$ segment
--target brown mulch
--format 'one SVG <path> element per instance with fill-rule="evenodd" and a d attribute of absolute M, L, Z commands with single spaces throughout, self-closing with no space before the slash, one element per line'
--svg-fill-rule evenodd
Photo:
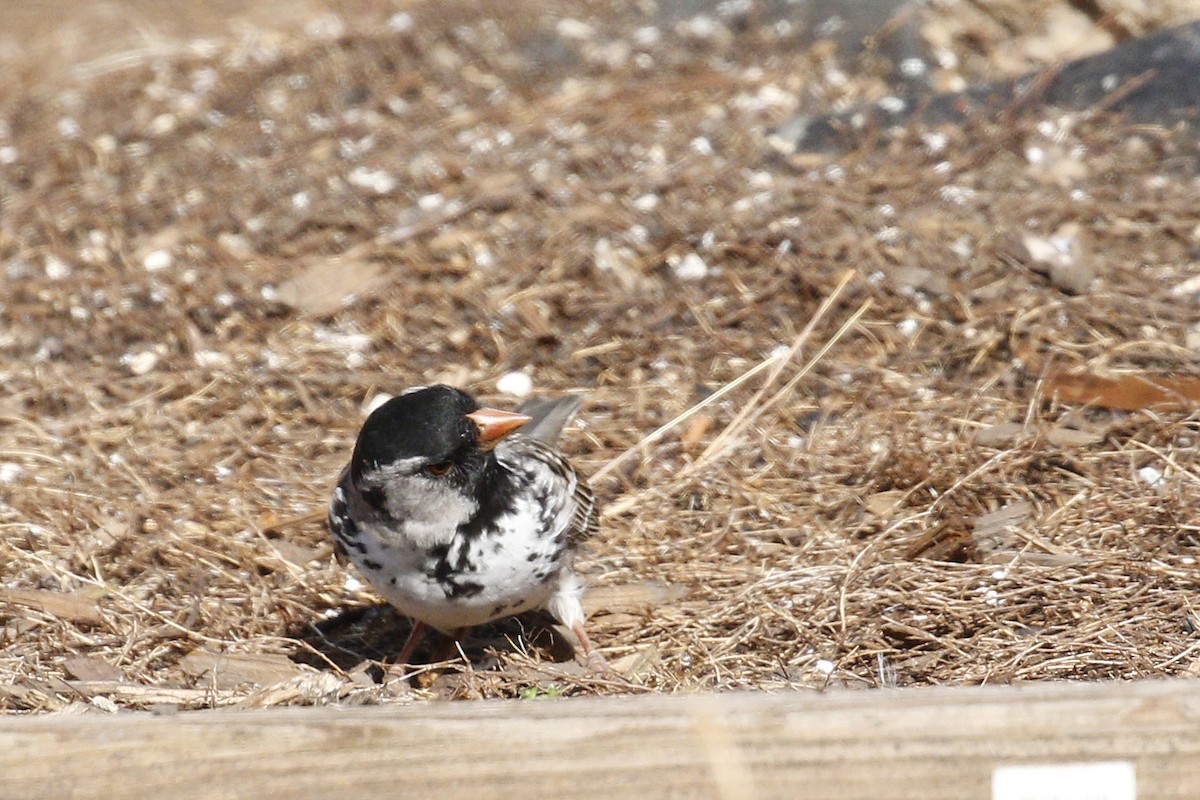
<path fill-rule="evenodd" d="M 177 708 L 742 688 L 848 688 L 1060 679 L 1123 680 L 1200 672 L 1196 612 L 1200 547 L 1200 414 L 1179 379 L 1198 374 L 1200 273 L 1196 172 L 1184 131 L 1131 127 L 1101 115 L 1046 113 L 879 139 L 835 160 L 780 155 L 768 133 L 797 112 L 879 99 L 881 76 L 783 26 L 677 23 L 593 4 L 536 2 L 488 17 L 469 4 L 421 4 L 399 16 L 370 7 L 290 31 L 255 31 L 93 63 L 48 87 L 0 81 L 0 645 L 0 708 L 11 711 Z M 496 382 L 513 370 L 528 373 L 537 392 L 586 394 L 582 415 L 563 445 L 608 507 L 601 532 L 581 559 L 594 639 L 622 677 L 585 674 L 537 614 L 489 626 L 461 645 L 466 654 L 408 675 L 389 661 L 407 629 L 333 554 L 320 514 L 371 398 L 412 384 L 448 381 L 509 407 Z M 962 34 L 964 9 L 948 2 L 926 13 L 964 71 L 984 60 L 992 38 Z M 1123 381 L 1151 381 L 1157 405 L 1124 402 Z M 1070 385 L 1098 379 L 1114 389 L 1103 397 L 1065 395 Z M 1067 270 L 1038 261 L 1046 245 L 1066 254 Z M 1037 38 L 1034 16 L 1007 23 Z"/>

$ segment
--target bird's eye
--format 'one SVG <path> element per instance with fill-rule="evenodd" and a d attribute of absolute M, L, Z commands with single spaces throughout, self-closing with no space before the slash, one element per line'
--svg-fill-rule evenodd
<path fill-rule="evenodd" d="M 445 461 L 429 465 L 425 468 L 427 473 L 436 476 L 442 475 L 449 471 L 452 466 L 452 462 L 449 461 Z"/>

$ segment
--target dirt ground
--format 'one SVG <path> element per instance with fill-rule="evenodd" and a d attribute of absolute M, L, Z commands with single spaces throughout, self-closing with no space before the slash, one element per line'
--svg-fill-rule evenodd
<path fill-rule="evenodd" d="M 712 689 L 821 689 L 1048 680 L 1125 680 L 1200 673 L 1199 552 L 1200 191 L 1192 130 L 1128 124 L 1102 113 L 1045 111 L 872 139 L 840 157 L 780 153 L 770 133 L 796 115 L 883 98 L 898 68 L 883 48 L 852 49 L 744 3 L 672 18 L 650 4 L 376 2 L 336 6 L 252 4 L 250 18 L 176 19 L 156 3 L 99 6 L 123 33 L 100 45 L 64 4 L 57 28 L 32 18 L 0 47 L 0 451 L 0 707 L 10 712 L 152 710 Z M 371 399 L 413 384 L 448 381 L 511 408 L 510 372 L 529 375 L 535 392 L 584 394 L 583 411 L 563 446 L 606 504 L 602 530 L 582 557 L 592 637 L 622 677 L 587 674 L 540 615 L 492 624 L 461 644 L 466 656 L 408 673 L 390 662 L 408 628 L 333 556 L 322 510 Z M 1073 57 L 1200 15 L 1194 4 L 1086 4 L 990 5 L 950 1 L 927 4 L 907 20 L 932 58 L 930 85 L 949 90 Z"/>

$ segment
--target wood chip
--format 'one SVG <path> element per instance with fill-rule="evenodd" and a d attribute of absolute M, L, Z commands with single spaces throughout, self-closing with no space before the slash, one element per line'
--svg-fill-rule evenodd
<path fill-rule="evenodd" d="M 100 659 L 79 655 L 73 655 L 66 658 L 63 663 L 64 669 L 70 677 L 84 681 L 119 681 L 124 677 L 122 670 Z"/>
<path fill-rule="evenodd" d="M 1001 423 L 980 429 L 975 435 L 975 443 L 983 446 L 994 447 L 1008 444 L 1017 439 L 1025 429 L 1025 426 L 1019 423 Z"/>
<path fill-rule="evenodd" d="M 306 704 L 336 699 L 353 685 L 332 672 L 318 672 L 309 670 L 301 674 L 293 675 L 277 683 L 254 692 L 236 704 L 238 708 L 255 708 L 302 703 Z"/>
<path fill-rule="evenodd" d="M 1062 402 L 1086 404 L 1124 410 L 1140 410 L 1149 408 L 1170 409 L 1189 409 L 1200 403 L 1200 376 L 1167 376 L 1144 373 L 1128 373 L 1106 377 L 1091 373 L 1055 371 L 1045 377 L 1045 392 L 1048 397 L 1055 397 Z"/>
<path fill-rule="evenodd" d="M 906 497 L 911 493 L 907 490 L 889 490 L 871 495 L 863 502 L 867 511 L 878 516 L 887 516 L 901 505 Z"/>
<path fill-rule="evenodd" d="M 386 283 L 387 277 L 381 264 L 358 257 L 344 256 L 316 260 L 300 273 L 280 286 L 278 292 L 280 301 L 305 313 L 319 315 L 335 311 L 354 295 L 368 293 Z"/>
<path fill-rule="evenodd" d="M 1046 438 L 1049 443 L 1062 447 L 1079 447 L 1097 443 L 1103 440 L 1103 436 L 1092 432 L 1060 427 L 1055 427 L 1046 432 Z"/>
<path fill-rule="evenodd" d="M 703 414 L 699 414 L 694 417 L 681 435 L 681 439 L 682 443 L 690 445 L 699 443 L 705 439 L 713 424 L 713 420 L 711 416 Z"/>
<path fill-rule="evenodd" d="M 631 679 L 636 679 L 645 675 L 661 662 L 661 654 L 656 645 L 648 645 L 611 662 L 610 667 L 619 674 Z"/>
<path fill-rule="evenodd" d="M 86 697 L 103 696 L 119 703 L 146 706 L 159 704 L 170 705 L 176 704 L 189 706 L 204 705 L 221 705 L 230 703 L 235 696 L 230 693 L 206 689 L 186 689 L 107 681 L 68 681 L 67 685 L 72 690 Z"/>
<path fill-rule="evenodd" d="M 6 588 L 0 588 L 0 608 L 6 603 L 33 609 L 67 621 L 100 625 L 105 619 L 94 598 L 78 593 L 55 592 L 46 590 Z"/>
<path fill-rule="evenodd" d="M 944 273 L 913 265 L 897 268 L 891 277 L 892 282 L 900 288 L 912 291 L 917 290 L 940 296 L 948 295 L 951 289 L 949 281 Z"/>
<path fill-rule="evenodd" d="M 582 599 L 586 615 L 613 613 L 637 614 L 646 612 L 660 605 L 681 599 L 686 592 L 682 587 L 653 582 L 644 582 L 624 585 L 595 587 L 588 590 Z"/>
<path fill-rule="evenodd" d="M 1010 445 L 1021 438 L 1029 429 L 1026 425 L 1019 423 L 1001 423 L 980 429 L 975 435 L 975 443 L 982 446 L 999 447 Z M 1097 443 L 1104 439 L 1100 434 L 1061 426 L 1056 426 L 1045 430 L 1044 437 L 1047 442 L 1059 447 L 1079 447 Z"/>
<path fill-rule="evenodd" d="M 1012 529 L 1025 523 L 1032 517 L 1034 509 L 1032 503 L 1025 501 L 1018 501 L 1004 506 L 993 512 L 976 517 L 972 529 L 972 535 L 980 551 L 986 554 L 1014 550 L 1017 539 Z"/>
<path fill-rule="evenodd" d="M 243 653 L 220 654 L 201 649 L 190 653 L 182 659 L 181 666 L 185 672 L 202 682 L 217 689 L 234 689 L 248 684 L 258 686 L 271 686 L 307 671 L 284 655 Z"/>

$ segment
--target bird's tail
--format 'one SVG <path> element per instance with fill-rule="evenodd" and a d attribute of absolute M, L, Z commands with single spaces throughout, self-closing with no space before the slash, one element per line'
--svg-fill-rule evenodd
<path fill-rule="evenodd" d="M 562 431 L 572 420 L 582 404 L 582 398 L 574 396 L 562 396 L 560 397 L 533 397 L 521 404 L 516 412 L 533 417 L 532 421 L 521 427 L 520 433 L 524 436 L 552 445 L 559 437 Z"/>

